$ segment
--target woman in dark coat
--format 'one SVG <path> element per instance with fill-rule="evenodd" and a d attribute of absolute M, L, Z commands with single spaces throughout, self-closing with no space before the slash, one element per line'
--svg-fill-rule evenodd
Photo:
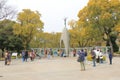
<path fill-rule="evenodd" d="M 113 56 L 111 50 L 108 50 L 108 54 L 110 65 L 112 65 L 112 60 Z"/>

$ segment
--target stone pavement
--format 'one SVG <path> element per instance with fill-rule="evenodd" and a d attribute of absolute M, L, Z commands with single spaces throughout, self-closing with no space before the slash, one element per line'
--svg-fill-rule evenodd
<path fill-rule="evenodd" d="M 36 60 L 32 62 L 29 60 L 28 62 L 24 62 L 24 64 L 20 59 L 14 60 L 12 60 L 12 64 L 8 66 L 6 66 L 4 65 L 4 61 L 0 61 L 0 80 L 120 80 L 120 57 L 117 57 L 113 58 L 113 65 L 109 65 L 109 63 L 107 62 L 103 64 L 97 64 L 97 66 L 96 67 L 92 67 L 92 62 L 88 62 L 86 65 L 86 71 L 80 71 L 80 65 L 76 60 L 77 58 L 70 57 L 68 58 L 53 58 L 49 60 L 47 59 L 36 59 Z"/>

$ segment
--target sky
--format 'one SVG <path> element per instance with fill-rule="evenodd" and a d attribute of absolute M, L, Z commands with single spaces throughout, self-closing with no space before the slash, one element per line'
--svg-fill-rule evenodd
<path fill-rule="evenodd" d="M 19 11 L 17 12 L 21 12 L 23 8 L 24 9 L 29 9 L 33 11 L 37 11 L 35 10 L 39 11 L 39 14 L 40 12 L 42 16 L 41 17 L 42 22 L 43 20 L 44 26 L 44 32 L 62 32 L 63 28 L 65 27 L 64 22 L 65 17 L 67 20 L 66 22 L 68 30 L 70 28 L 68 24 L 69 21 L 73 19 L 76 20 L 78 19 L 77 15 L 80 10 L 86 6 L 89 0 L 8 0 L 7 3 L 9 5 L 13 7 Z"/>

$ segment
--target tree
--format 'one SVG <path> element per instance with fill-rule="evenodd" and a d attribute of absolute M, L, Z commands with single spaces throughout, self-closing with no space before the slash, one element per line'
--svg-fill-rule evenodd
<path fill-rule="evenodd" d="M 6 50 L 15 51 L 20 51 L 23 47 L 22 46 L 22 42 L 20 38 L 13 34 L 13 28 L 12 27 L 15 23 L 15 22 L 10 20 L 4 19 L 6 20 L 0 21 L 0 48 L 4 53 L 5 48 Z M 3 54 L 2 55 L 3 57 Z"/>
<path fill-rule="evenodd" d="M 34 36 L 35 37 L 37 33 L 42 32 L 43 26 L 44 25 L 42 21 L 40 19 L 41 15 L 38 11 L 34 11 L 36 12 L 29 10 L 31 9 L 23 9 L 23 11 L 19 13 L 17 19 L 18 23 L 17 23 L 13 26 L 14 32 L 14 33 L 20 37 L 21 38 L 25 49 L 29 48 L 30 43 L 33 38 L 34 40 Z"/>
<path fill-rule="evenodd" d="M 1 20 L 11 18 L 15 15 L 16 11 L 13 7 L 9 6 L 5 3 L 7 3 L 7 0 L 0 0 L 0 20 L 3 19 Z"/>
<path fill-rule="evenodd" d="M 60 37 L 61 33 L 56 33 L 52 32 L 52 33 L 45 32 L 44 34 L 44 38 L 43 36 L 44 44 L 43 42 L 44 46 L 43 44 L 44 48 L 54 48 L 59 47 L 60 43 Z"/>
<path fill-rule="evenodd" d="M 100 39 L 100 37 L 98 38 L 95 38 L 99 35 L 95 33 L 99 31 L 96 29 L 92 30 L 94 29 L 88 25 L 87 24 L 87 20 L 86 22 L 84 21 L 79 21 L 71 20 L 69 23 L 69 24 L 71 27 L 71 29 L 69 30 L 71 37 L 70 41 L 71 40 L 70 42 L 72 47 L 80 47 L 91 46 L 95 44 L 95 41 L 96 43 L 98 39 Z"/>
<path fill-rule="evenodd" d="M 118 24 L 120 20 L 120 10 L 119 12 L 120 8 L 120 1 L 118 0 L 90 0 L 88 3 L 88 5 L 86 7 L 79 11 L 78 15 L 79 19 L 79 21 L 84 21 L 85 23 L 87 19 L 87 21 L 88 25 L 92 26 L 95 30 L 97 28 L 99 29 L 99 33 L 104 37 L 104 33 L 107 37 L 108 38 L 103 38 L 107 43 L 107 45 L 111 46 L 113 51 L 116 52 L 114 51 L 118 51 L 118 48 L 115 42 L 116 40 L 117 35 L 116 37 L 113 30 L 113 29 L 117 24 L 118 26 Z"/>

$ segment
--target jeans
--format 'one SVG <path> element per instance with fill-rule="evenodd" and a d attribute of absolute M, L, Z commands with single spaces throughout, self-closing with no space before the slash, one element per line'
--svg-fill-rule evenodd
<path fill-rule="evenodd" d="M 110 64 L 112 64 L 112 58 L 109 58 Z"/>
<path fill-rule="evenodd" d="M 100 59 L 100 63 L 103 63 L 103 59 Z"/>
<path fill-rule="evenodd" d="M 96 59 L 94 57 L 93 62 L 93 67 L 97 66 L 96 65 Z"/>
<path fill-rule="evenodd" d="M 25 56 L 22 56 L 22 60 L 24 63 L 25 59 Z"/>

